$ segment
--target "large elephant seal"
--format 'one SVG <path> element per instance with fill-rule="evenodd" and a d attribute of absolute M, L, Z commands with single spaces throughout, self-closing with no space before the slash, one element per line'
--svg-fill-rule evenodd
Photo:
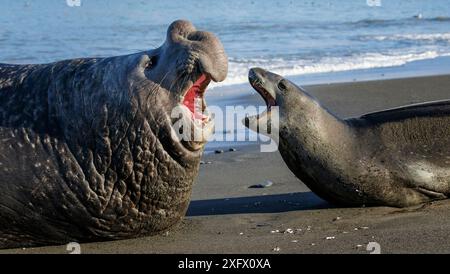
<path fill-rule="evenodd" d="M 292 172 L 307 185 L 310 189 L 321 197 L 331 202 L 346 206 L 381 205 L 400 207 L 409 206 L 437 199 L 446 199 L 450 194 L 450 100 L 406 106 L 365 115 L 358 118 L 342 120 L 322 106 L 311 96 L 301 88 L 280 76 L 262 69 L 256 68 L 249 71 L 249 82 L 260 93 L 267 103 L 268 111 L 260 115 L 246 120 L 247 126 L 255 130 L 258 123 L 263 122 L 262 129 L 274 114 L 279 115 L 279 124 L 270 126 L 279 129 L 272 132 L 279 132 L 279 150 L 282 157 Z"/>
<path fill-rule="evenodd" d="M 39 65 L 0 65 L 0 248 L 65 243 L 72 241 L 88 241 L 126 238 L 152 234 L 166 230 L 181 220 L 187 210 L 194 178 L 197 174 L 204 143 L 213 123 L 207 115 L 194 115 L 195 99 L 204 103 L 203 96 L 209 81 L 223 81 L 227 73 L 227 59 L 220 41 L 211 33 L 197 30 L 188 21 L 176 21 L 170 25 L 165 43 L 156 49 L 119 57 L 77 59 Z M 193 123 L 192 131 L 202 131 L 204 139 L 180 139 L 173 126 L 180 117 Z M 182 108 L 182 115 L 174 118 L 171 114 L 174 108 Z"/>

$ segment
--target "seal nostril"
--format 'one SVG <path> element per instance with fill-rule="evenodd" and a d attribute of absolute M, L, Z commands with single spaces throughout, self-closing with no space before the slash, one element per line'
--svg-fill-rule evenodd
<path fill-rule="evenodd" d="M 167 36 L 169 40 L 169 41 L 176 42 L 183 39 L 183 38 L 187 38 L 189 34 L 195 32 L 196 30 L 194 26 L 189 21 L 183 20 L 177 20 L 170 25 L 168 29 Z"/>
<path fill-rule="evenodd" d="M 178 50 L 180 45 L 181 45 L 185 54 L 184 58 L 180 58 L 176 65 L 178 70 L 184 70 L 192 73 L 196 68 L 194 64 L 198 62 L 201 68 L 201 72 L 210 76 L 213 81 L 220 82 L 225 79 L 228 71 L 228 60 L 223 46 L 218 38 L 212 33 L 205 31 L 197 31 L 188 21 L 177 21 L 170 26 L 165 44 L 169 47 L 174 46 Z"/>
<path fill-rule="evenodd" d="M 208 34 L 204 32 L 198 31 L 191 33 L 187 35 L 187 39 L 191 41 L 202 41 L 207 39 Z"/>

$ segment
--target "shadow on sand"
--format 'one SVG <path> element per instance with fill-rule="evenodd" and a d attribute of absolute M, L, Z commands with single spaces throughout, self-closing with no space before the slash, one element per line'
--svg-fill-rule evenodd
<path fill-rule="evenodd" d="M 201 216 L 214 215 L 235 214 L 258 213 L 271 213 L 317 209 L 330 208 L 334 207 L 311 192 L 300 192 L 298 193 L 294 193 L 271 195 L 245 197 L 233 198 L 228 198 L 205 200 L 195 200 L 190 203 L 186 216 Z"/>

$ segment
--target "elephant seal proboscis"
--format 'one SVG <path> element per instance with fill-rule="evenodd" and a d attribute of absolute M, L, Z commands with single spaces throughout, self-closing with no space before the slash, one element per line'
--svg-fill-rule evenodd
<path fill-rule="evenodd" d="M 168 29 L 166 41 L 158 48 L 134 54 L 107 58 L 84 58 L 37 65 L 0 64 L 0 248 L 30 246 L 127 238 L 158 233 L 170 228 L 182 219 L 189 203 L 193 181 L 198 172 L 199 164 L 206 138 L 199 140 L 181 140 L 172 125 L 178 120 L 171 115 L 172 109 L 181 107 L 185 113 L 181 118 L 191 120 L 195 125 L 191 131 L 202 131 L 207 138 L 213 121 L 206 115 L 194 115 L 194 100 L 202 101 L 205 90 L 210 81 L 222 81 L 226 78 L 228 62 L 222 44 L 212 33 L 197 30 L 189 21 L 173 22 Z"/>
<path fill-rule="evenodd" d="M 308 93 L 283 77 L 259 68 L 254 68 L 249 71 L 249 80 L 254 89 L 264 98 L 269 110 L 258 116 L 249 117 L 245 122 L 250 129 L 257 130 L 258 123 L 270 121 L 270 117 L 275 114 L 279 115 L 279 124 L 270 126 L 277 127 L 280 154 L 292 172 L 314 192 L 327 201 L 346 206 L 380 205 L 398 207 L 410 206 L 438 199 L 446 199 L 450 194 L 450 101 L 438 101 L 406 106 L 363 115 L 359 118 L 341 119 L 322 106 Z"/>

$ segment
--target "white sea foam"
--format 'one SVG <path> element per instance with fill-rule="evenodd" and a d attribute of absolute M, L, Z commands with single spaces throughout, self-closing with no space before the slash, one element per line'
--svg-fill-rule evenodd
<path fill-rule="evenodd" d="M 387 35 L 365 36 L 361 39 L 364 40 L 388 41 L 414 41 L 437 42 L 450 42 L 450 33 L 433 33 L 431 34 L 405 34 Z"/>
<path fill-rule="evenodd" d="M 291 60 L 285 60 L 281 58 L 268 60 L 264 59 L 236 59 L 230 58 L 229 63 L 229 71 L 227 79 L 221 83 L 213 83 L 211 87 L 225 86 L 234 84 L 247 83 L 247 78 L 248 70 L 253 67 L 261 67 L 284 76 L 289 76 L 319 73 L 324 73 L 364 69 L 401 66 L 410 62 L 436 58 L 442 56 L 450 56 L 450 52 L 442 52 L 431 50 L 430 51 L 406 53 L 392 53 L 388 54 L 376 53 L 370 53 L 341 57 L 326 57 L 315 60 L 307 60 L 303 59 Z"/>

